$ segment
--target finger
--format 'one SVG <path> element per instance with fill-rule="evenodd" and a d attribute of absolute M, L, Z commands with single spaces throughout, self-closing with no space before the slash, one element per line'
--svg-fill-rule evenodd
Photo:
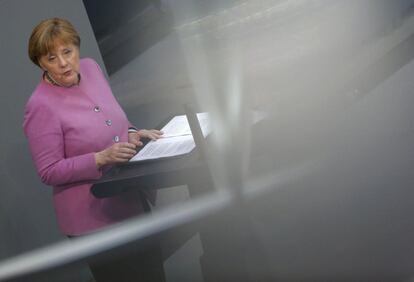
<path fill-rule="evenodd" d="M 153 140 L 161 138 L 161 135 L 157 133 L 150 133 L 150 137 L 148 138 L 151 138 Z"/>
<path fill-rule="evenodd" d="M 131 140 L 131 143 L 137 146 L 142 146 L 143 144 L 141 141 L 137 140 Z"/>
<path fill-rule="evenodd" d="M 142 147 L 143 145 L 143 143 L 139 141 L 135 141 L 137 142 L 134 142 L 135 147 L 136 145 L 135 151 L 138 147 Z"/>
<path fill-rule="evenodd" d="M 131 154 L 127 154 L 119 153 L 121 154 L 117 154 L 113 159 L 115 159 L 113 160 L 117 162 L 122 161 L 126 161 L 130 159 L 135 155 Z"/>
<path fill-rule="evenodd" d="M 138 132 L 134 132 L 132 133 L 128 133 L 129 138 L 134 139 L 140 139 L 140 134 L 139 136 Z"/>
<path fill-rule="evenodd" d="M 139 138 L 131 138 L 129 141 L 129 143 L 134 144 L 136 146 L 141 146 L 142 144 L 142 143 Z"/>
<path fill-rule="evenodd" d="M 135 151 L 134 153 L 130 154 L 132 153 L 120 153 L 116 156 L 119 158 L 125 159 L 129 159 L 133 157 L 136 153 Z"/>
<path fill-rule="evenodd" d="M 125 148 L 121 148 L 118 152 L 117 150 L 117 154 L 136 154 L 136 150 L 135 149 Z"/>
<path fill-rule="evenodd" d="M 114 161 L 114 163 L 122 163 L 127 162 L 130 160 L 127 158 L 115 158 Z"/>
<path fill-rule="evenodd" d="M 150 132 L 158 135 L 162 135 L 163 133 L 164 132 L 159 130 L 153 129 L 149 131 L 152 131 Z"/>
<path fill-rule="evenodd" d="M 135 149 L 136 147 L 136 145 L 132 143 L 126 142 L 122 142 L 124 143 L 117 143 L 119 144 L 119 148 L 124 148 Z"/>

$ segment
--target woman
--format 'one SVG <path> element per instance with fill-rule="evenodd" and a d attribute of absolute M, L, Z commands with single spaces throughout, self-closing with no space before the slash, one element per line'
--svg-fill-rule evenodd
<path fill-rule="evenodd" d="M 29 40 L 28 53 L 32 62 L 41 68 L 43 72 L 40 81 L 26 105 L 23 127 L 29 142 L 32 157 L 41 180 L 46 184 L 53 186 L 53 201 L 60 230 L 69 237 L 83 235 L 143 212 L 141 201 L 135 197 L 124 195 L 101 199 L 94 198 L 90 191 L 91 184 L 86 182 L 99 178 L 108 166 L 128 161 L 136 152 L 137 147 L 142 145 L 141 138 L 158 139 L 163 132 L 155 130 L 137 130 L 129 121 L 114 97 L 104 75 L 96 62 L 91 59 L 79 59 L 80 37 L 69 21 L 62 19 L 54 18 L 42 21 L 33 30 Z M 95 278 L 100 270 L 91 268 Z"/>

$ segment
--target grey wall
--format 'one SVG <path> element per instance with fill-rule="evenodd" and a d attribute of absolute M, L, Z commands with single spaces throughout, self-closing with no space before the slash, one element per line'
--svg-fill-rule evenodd
<path fill-rule="evenodd" d="M 102 60 L 86 13 L 81 0 L 62 0 L 58 1 L 52 0 L 2 0 L 0 4 L 0 83 L 1 87 L 0 118 L 1 132 L 0 153 L 1 157 L 0 178 L 0 259 L 8 257 L 58 240 L 63 238 L 59 232 L 57 226 L 51 200 L 51 189 L 41 183 L 35 172 L 29 153 L 27 143 L 22 130 L 22 123 L 25 103 L 41 77 L 41 71 L 32 64 L 27 55 L 27 41 L 33 27 L 42 19 L 56 16 L 66 18 L 72 22 L 80 33 L 82 39 L 81 48 L 81 56 L 94 57 L 103 68 Z M 75 277 L 67 277 L 65 281 L 76 281 Z M 54 281 L 58 281 L 57 276 Z"/>

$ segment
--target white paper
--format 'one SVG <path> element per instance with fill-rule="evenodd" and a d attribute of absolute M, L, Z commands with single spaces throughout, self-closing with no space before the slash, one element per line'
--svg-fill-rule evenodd
<path fill-rule="evenodd" d="M 178 136 L 173 138 L 161 138 L 155 141 L 151 141 L 129 161 L 139 161 L 151 159 L 156 159 L 160 158 L 176 156 L 188 153 L 193 149 L 194 149 L 195 145 L 192 135 L 186 135 L 182 136 Z"/>
<path fill-rule="evenodd" d="M 192 135 L 188 121 L 186 115 L 180 115 L 173 118 L 160 130 L 164 132 L 163 138 L 179 136 L 186 135 Z M 206 136 L 210 133 L 210 129 L 209 118 L 208 113 L 197 113 L 197 117 L 199 121 L 200 126 L 204 136 Z"/>
<path fill-rule="evenodd" d="M 130 159 L 131 162 L 169 157 L 181 155 L 191 152 L 195 148 L 195 144 L 186 115 L 180 115 L 173 118 L 160 130 L 164 132 L 162 137 L 155 141 L 151 141 L 140 150 L 134 157 Z M 204 136 L 207 136 L 210 132 L 209 118 L 207 113 L 198 113 L 197 116 Z"/>

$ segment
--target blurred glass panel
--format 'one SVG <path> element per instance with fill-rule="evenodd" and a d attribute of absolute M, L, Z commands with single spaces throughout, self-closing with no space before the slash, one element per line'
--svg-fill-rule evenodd
<path fill-rule="evenodd" d="M 379 281 L 407 279 L 412 273 L 414 253 L 408 246 L 412 245 L 411 201 L 412 197 L 413 135 L 411 86 L 414 51 L 414 31 L 413 2 L 405 0 L 392 1 L 378 0 L 353 1 L 302 0 L 209 1 L 172 0 L 147 3 L 160 13 L 156 20 L 168 19 L 168 31 L 162 37 L 148 41 L 143 37 L 132 37 L 135 41 L 145 42 L 146 48 L 129 56 L 124 66 L 111 73 L 111 83 L 114 91 L 132 119 L 140 122 L 143 127 L 153 127 L 171 115 L 183 113 L 183 104 L 192 103 L 200 111 L 208 111 L 211 116 L 213 134 L 209 139 L 207 154 L 215 188 L 231 190 L 243 199 L 242 191 L 254 191 L 258 197 L 243 203 L 244 208 L 239 215 L 246 219 L 244 228 L 252 231 L 251 245 L 263 250 L 265 260 L 274 267 L 269 274 L 283 281 Z M 212 226 L 219 235 L 228 236 L 223 226 Z"/>

